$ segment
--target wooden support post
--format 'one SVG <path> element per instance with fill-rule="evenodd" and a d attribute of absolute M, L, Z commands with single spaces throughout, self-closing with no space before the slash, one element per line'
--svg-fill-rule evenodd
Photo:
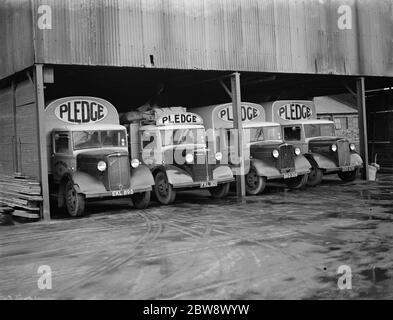
<path fill-rule="evenodd" d="M 241 101 L 240 78 L 240 73 L 234 73 L 231 77 L 231 90 L 233 110 L 233 119 L 234 129 L 236 129 L 238 133 L 238 146 L 240 161 L 240 171 L 238 175 L 236 175 L 236 184 L 237 196 L 241 198 L 245 197 L 245 185 L 244 154 L 243 149 L 244 143 L 243 128 L 242 124 L 241 107 Z"/>
<path fill-rule="evenodd" d="M 19 159 L 19 155 L 17 139 L 17 134 L 16 105 L 16 81 L 14 76 L 11 83 L 13 99 L 12 98 L 13 104 L 13 128 L 14 126 L 12 145 L 13 143 L 13 148 L 14 162 L 13 160 L 14 166 L 14 172 L 20 172 Z"/>
<path fill-rule="evenodd" d="M 36 64 L 34 67 L 34 81 L 36 93 L 36 104 L 37 116 L 38 136 L 39 158 L 40 180 L 41 186 L 43 199 L 41 211 L 42 211 L 42 216 L 44 220 L 49 221 L 50 219 L 49 187 L 48 176 L 47 146 L 45 145 L 47 144 L 45 132 L 45 120 L 44 116 L 45 108 L 44 92 L 43 71 L 43 64 Z"/>
<path fill-rule="evenodd" d="M 368 166 L 369 162 L 368 149 L 367 126 L 366 104 L 365 91 L 365 80 L 364 76 L 357 79 L 357 101 L 359 120 L 360 150 L 360 154 L 364 162 L 364 168 L 362 171 L 362 179 L 369 180 Z"/>

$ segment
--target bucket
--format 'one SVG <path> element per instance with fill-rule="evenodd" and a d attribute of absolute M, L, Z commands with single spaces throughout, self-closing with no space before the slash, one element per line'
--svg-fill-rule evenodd
<path fill-rule="evenodd" d="M 376 175 L 378 168 L 373 165 L 368 165 L 368 169 L 369 181 L 376 181 Z"/>

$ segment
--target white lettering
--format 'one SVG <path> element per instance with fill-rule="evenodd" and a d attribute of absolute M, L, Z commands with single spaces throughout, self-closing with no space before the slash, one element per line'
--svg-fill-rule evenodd
<path fill-rule="evenodd" d="M 348 5 L 342 5 L 338 7 L 337 13 L 342 16 L 339 16 L 337 24 L 338 24 L 338 28 L 341 30 L 351 30 L 352 28 L 352 10 L 350 6 Z"/>
<path fill-rule="evenodd" d="M 37 25 L 38 23 L 38 28 L 42 30 L 48 29 L 52 29 L 52 14 L 51 7 L 48 5 L 40 5 L 38 8 L 38 14 L 40 15 L 38 18 Z"/>

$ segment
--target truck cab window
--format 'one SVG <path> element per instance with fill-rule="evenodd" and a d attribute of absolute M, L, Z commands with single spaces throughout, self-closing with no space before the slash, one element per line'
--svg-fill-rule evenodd
<path fill-rule="evenodd" d="M 289 127 L 284 127 L 284 140 L 289 141 L 300 141 L 301 139 L 301 127 L 297 126 L 293 126 Z"/>
<path fill-rule="evenodd" d="M 143 150 L 145 148 L 152 143 L 153 143 L 154 139 L 154 134 L 151 132 L 144 131 L 142 137 L 142 146 Z"/>
<path fill-rule="evenodd" d="M 69 151 L 69 138 L 68 134 L 55 134 L 55 139 L 54 143 L 55 147 L 55 153 L 68 153 Z"/>

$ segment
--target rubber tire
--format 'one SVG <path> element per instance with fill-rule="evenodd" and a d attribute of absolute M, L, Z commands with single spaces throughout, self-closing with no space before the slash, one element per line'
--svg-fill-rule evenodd
<path fill-rule="evenodd" d="M 355 181 L 358 176 L 359 170 L 357 167 L 355 170 L 347 172 L 341 172 L 343 171 L 338 172 L 338 175 L 341 180 L 345 182 L 350 182 Z"/>
<path fill-rule="evenodd" d="M 300 189 L 306 185 L 308 180 L 308 174 L 304 174 L 306 175 L 297 176 L 299 177 L 289 179 L 286 181 L 285 182 L 288 188 L 293 189 Z"/>
<path fill-rule="evenodd" d="M 258 175 L 257 171 L 254 167 L 250 167 L 250 170 L 245 177 L 245 183 L 246 191 L 247 195 L 256 195 L 262 193 L 266 187 L 266 178 Z M 254 181 L 251 186 L 251 179 L 254 180 Z M 251 178 L 250 174 L 251 175 L 253 176 Z"/>
<path fill-rule="evenodd" d="M 221 184 L 216 187 L 212 187 L 208 189 L 210 193 L 213 198 L 218 199 L 226 197 L 228 195 L 230 187 L 230 183 L 225 183 Z"/>
<path fill-rule="evenodd" d="M 145 191 L 147 192 L 142 192 L 134 194 L 131 197 L 134 207 L 138 209 L 146 209 L 149 205 L 151 196 L 151 192 L 149 191 Z"/>
<path fill-rule="evenodd" d="M 322 170 L 318 168 L 313 166 L 311 169 L 310 173 L 308 175 L 307 185 L 310 186 L 315 186 L 319 185 L 322 181 L 323 177 L 323 172 Z"/>
<path fill-rule="evenodd" d="M 154 190 L 156 198 L 160 203 L 166 205 L 170 204 L 174 202 L 176 197 L 176 192 L 173 188 L 171 184 L 169 183 L 165 172 L 161 171 L 160 171 L 154 177 L 155 181 Z M 158 185 L 159 187 L 164 181 L 166 185 L 165 190 L 166 188 L 166 195 L 162 195 L 159 191 Z"/>
<path fill-rule="evenodd" d="M 65 207 L 68 214 L 73 217 L 77 217 L 82 216 L 85 210 L 85 199 L 84 195 L 77 193 L 72 180 L 69 180 L 66 185 L 65 190 Z"/>

